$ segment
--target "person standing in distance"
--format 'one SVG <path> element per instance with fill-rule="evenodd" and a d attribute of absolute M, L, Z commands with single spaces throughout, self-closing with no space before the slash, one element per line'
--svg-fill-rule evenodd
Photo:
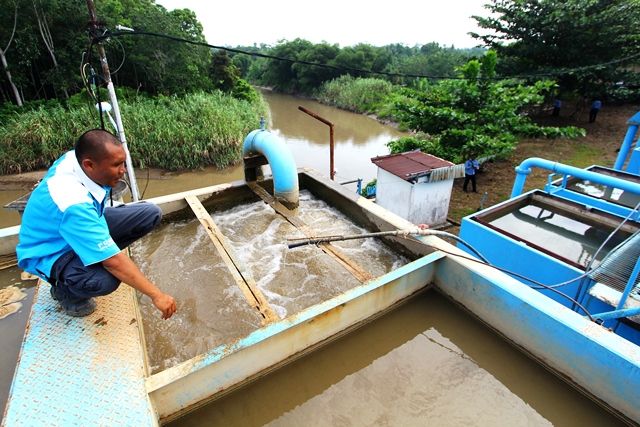
<path fill-rule="evenodd" d="M 557 117 L 559 117 L 560 113 L 560 108 L 561 110 L 562 103 L 561 99 L 557 98 L 556 98 L 553 104 L 553 109 L 552 116 Z"/>
<path fill-rule="evenodd" d="M 597 115 L 602 104 L 600 100 L 599 99 L 595 99 L 592 104 L 591 106 L 589 119 L 589 123 L 594 123 L 596 119 Z"/>
<path fill-rule="evenodd" d="M 476 158 L 476 154 L 472 154 L 469 159 L 465 163 L 465 180 L 463 186 L 463 190 L 468 193 L 468 189 L 467 191 L 469 180 L 472 184 L 472 189 L 474 193 L 477 193 L 476 186 L 476 172 L 479 168 L 479 164 Z"/>
<path fill-rule="evenodd" d="M 162 212 L 155 204 L 141 202 L 113 207 L 106 206 L 108 196 L 125 174 L 126 153 L 120 140 L 105 130 L 95 129 L 86 132 L 76 141 L 75 149 L 64 154 L 53 164 L 30 197 L 24 212 L 19 236 L 20 242 L 16 249 L 19 266 L 27 272 L 37 275 L 51 284 L 51 297 L 59 303 L 66 314 L 76 317 L 87 316 L 97 309 L 97 305 L 93 298 L 110 294 L 123 282 L 150 297 L 155 307 L 162 312 L 162 319 L 169 319 L 177 310 L 174 299 L 157 288 L 122 250 L 154 229 L 161 220 Z"/>

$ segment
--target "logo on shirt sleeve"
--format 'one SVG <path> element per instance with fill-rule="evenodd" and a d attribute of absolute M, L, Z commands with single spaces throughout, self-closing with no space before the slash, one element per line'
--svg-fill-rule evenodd
<path fill-rule="evenodd" d="M 98 249 L 101 251 L 103 251 L 114 245 L 115 245 L 115 243 L 112 238 L 110 238 L 102 242 L 98 243 Z"/>

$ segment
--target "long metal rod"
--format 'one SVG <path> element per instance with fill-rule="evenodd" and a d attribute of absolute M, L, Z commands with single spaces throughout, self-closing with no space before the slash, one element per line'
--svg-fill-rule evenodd
<path fill-rule="evenodd" d="M 303 222 L 297 215 L 293 215 L 292 212 L 270 195 L 260 186 L 254 182 L 248 182 L 247 185 L 259 196 L 277 212 L 285 218 L 290 223 L 307 236 L 307 238 L 315 238 L 319 235 L 314 230 Z M 322 243 L 317 246 L 340 264 L 351 274 L 358 280 L 363 283 L 373 279 L 373 275 L 364 269 L 338 248 L 328 243 Z"/>
<path fill-rule="evenodd" d="M 330 127 L 330 179 L 334 180 L 335 171 L 334 164 L 334 124 L 302 106 L 299 106 L 298 109 L 320 121 L 324 123 Z"/>
<path fill-rule="evenodd" d="M 129 150 L 127 144 L 123 125 L 115 90 L 111 78 L 103 43 L 98 40 L 97 45 L 106 84 L 113 109 L 120 140 L 126 153 L 126 166 L 133 202 L 139 201 L 139 193 Z M 98 21 L 93 0 L 87 0 L 87 3 L 94 35 L 97 34 L 99 21 Z"/>
<path fill-rule="evenodd" d="M 414 236 L 424 236 L 433 235 L 451 238 L 459 242 L 465 246 L 484 262 L 490 265 L 489 261 L 474 248 L 458 236 L 443 231 L 419 228 L 414 229 L 410 229 L 387 231 L 370 233 L 366 233 L 355 235 L 325 236 L 314 238 L 290 238 L 287 240 L 304 240 L 296 243 L 289 244 L 288 247 L 290 249 L 310 244 L 318 244 L 336 241 L 350 240 L 374 237 L 393 236 L 401 236 L 405 237 Z"/>

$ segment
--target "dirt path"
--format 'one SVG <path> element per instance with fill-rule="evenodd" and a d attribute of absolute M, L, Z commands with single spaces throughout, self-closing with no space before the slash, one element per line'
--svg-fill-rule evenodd
<path fill-rule="evenodd" d="M 620 147 L 628 128 L 628 120 L 639 111 L 640 107 L 635 105 L 609 106 L 604 105 L 600 111 L 595 123 L 588 124 L 588 109 L 573 118 L 569 117 L 573 109 L 569 108 L 563 109 L 560 117 L 547 116 L 535 119 L 538 123 L 550 126 L 576 126 L 584 128 L 587 133 L 586 137 L 572 140 L 525 139 L 520 141 L 516 149 L 508 159 L 494 163 L 488 163 L 484 165 L 485 172 L 479 174 L 477 178 L 477 194 L 463 192 L 462 187 L 465 178 L 455 180 L 449 211 L 449 218 L 454 222 L 459 222 L 465 216 L 477 211 L 486 191 L 487 195 L 484 205 L 485 208 L 501 202 L 509 198 L 515 176 L 514 168 L 527 158 L 538 157 L 578 167 L 585 167 L 595 164 L 612 167 L 617 155 L 616 150 Z M 548 172 L 535 168 L 527 178 L 524 191 L 543 187 L 547 180 Z"/>

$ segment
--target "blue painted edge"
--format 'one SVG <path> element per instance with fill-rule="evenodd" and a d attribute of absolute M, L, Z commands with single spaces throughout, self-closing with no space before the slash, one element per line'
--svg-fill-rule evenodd
<path fill-rule="evenodd" d="M 613 332 L 586 319 L 507 275 L 484 266 L 473 267 L 462 265 L 449 257 L 437 264 L 437 270 L 435 275 L 436 287 L 452 298 L 476 316 L 539 360 L 543 364 L 562 374 L 563 378 L 582 388 L 624 416 L 640 423 L 640 408 L 637 404 L 640 400 L 640 351 L 636 345 L 618 336 Z"/>

